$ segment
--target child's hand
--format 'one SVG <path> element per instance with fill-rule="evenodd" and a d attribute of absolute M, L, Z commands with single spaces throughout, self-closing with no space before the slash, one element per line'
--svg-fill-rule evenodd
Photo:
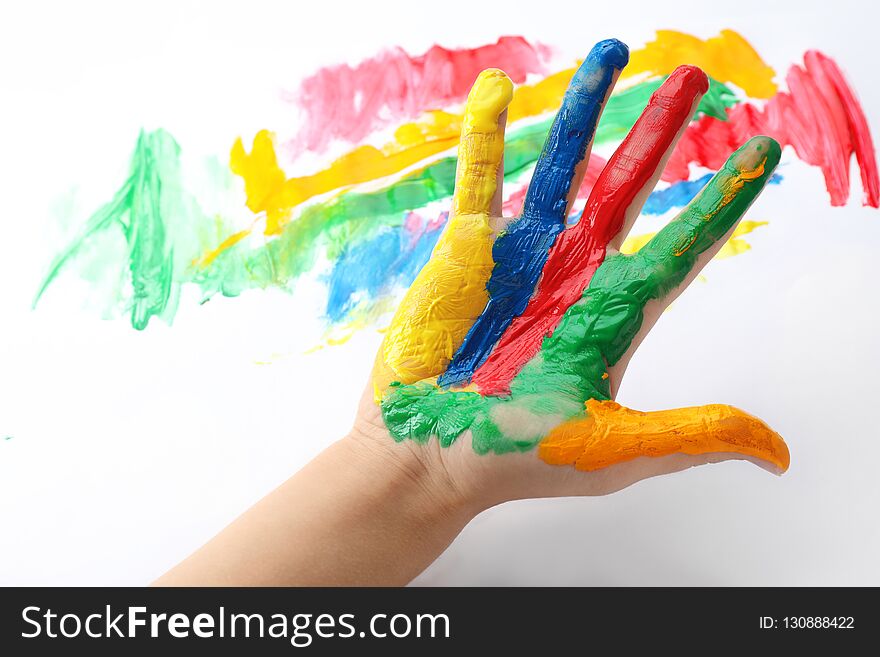
<path fill-rule="evenodd" d="M 680 67 L 668 77 L 598 178 L 579 222 L 566 228 L 566 219 L 582 179 L 599 113 L 629 55 L 624 45 L 612 39 L 596 45 L 571 82 L 532 179 L 521 218 L 499 219 L 505 121 L 513 85 L 501 70 L 483 71 L 471 91 L 465 111 L 452 216 L 431 258 L 413 283 L 387 331 L 355 429 L 358 438 L 407 444 L 427 469 L 435 469 L 457 492 L 489 504 L 522 497 L 610 493 L 646 477 L 731 458 L 746 458 L 779 473 L 789 466 L 786 443 L 763 422 L 733 407 L 718 405 L 645 413 L 626 409 L 612 401 L 633 352 L 660 315 L 719 249 L 772 174 L 781 153 L 776 141 L 756 136 L 738 149 L 689 206 L 634 255 L 617 252 L 707 88 L 707 76 L 695 67 Z"/>
<path fill-rule="evenodd" d="M 584 173 L 590 142 L 602 107 L 628 55 L 624 45 L 613 40 L 597 44 L 572 81 L 533 176 L 522 216 L 509 224 L 500 218 L 504 124 L 513 86 L 501 71 L 484 71 L 470 93 L 463 126 L 453 213 L 432 257 L 411 286 L 386 335 L 352 433 L 331 446 L 156 583 L 163 585 L 401 585 L 410 581 L 440 554 L 476 513 L 493 504 L 516 498 L 609 493 L 647 477 L 727 458 L 746 458 L 777 472 L 787 469 L 789 457 L 784 441 L 757 418 L 722 405 L 648 413 L 627 410 L 612 401 L 630 356 L 666 306 L 680 293 L 721 246 L 772 173 L 781 152 L 773 139 L 756 136 L 739 149 L 687 208 L 637 253 L 623 256 L 617 251 L 707 87 L 707 77 L 695 67 L 681 67 L 669 76 L 597 180 L 579 223 L 566 229 L 566 217 Z"/>

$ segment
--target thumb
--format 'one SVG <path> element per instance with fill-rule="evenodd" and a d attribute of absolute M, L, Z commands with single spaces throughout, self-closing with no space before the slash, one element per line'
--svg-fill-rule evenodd
<path fill-rule="evenodd" d="M 577 470 L 591 471 L 626 462 L 641 456 L 658 457 L 681 454 L 692 456 L 713 455 L 728 455 L 734 458 L 743 457 L 756 462 L 772 472 L 780 474 L 788 469 L 790 462 L 789 450 L 782 438 L 761 420 L 732 406 L 717 404 L 652 412 L 642 412 L 626 408 L 614 402 L 591 399 L 586 402 L 587 415 L 564 422 L 552 430 L 539 444 L 538 456 L 551 465 L 574 465 Z"/>

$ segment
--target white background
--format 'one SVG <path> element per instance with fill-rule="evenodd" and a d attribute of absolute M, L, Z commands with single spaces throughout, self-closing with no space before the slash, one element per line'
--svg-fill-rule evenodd
<path fill-rule="evenodd" d="M 864 103 L 876 139 L 880 134 L 875 48 L 877 15 L 867 2 L 734 3 L 654 2 L 628 8 L 624 2 L 352 2 L 323 2 L 19 3 L 4 7 L 0 21 L 2 96 L 0 123 L 0 439 L 0 485 L 0 584 L 142 584 L 161 574 L 347 430 L 380 335 L 367 331 L 340 347 L 302 355 L 319 333 L 320 293 L 307 283 L 295 294 L 256 291 L 198 306 L 195 295 L 185 295 L 173 327 L 154 321 L 146 332 L 135 332 L 125 320 L 103 321 L 83 304 L 88 287 L 67 273 L 33 313 L 29 304 L 49 261 L 71 232 L 52 219 L 52 204 L 77 186 L 75 227 L 120 184 L 138 129 L 167 128 L 188 152 L 226 155 L 233 139 L 265 127 L 289 134 L 295 129 L 290 108 L 279 100 L 279 91 L 324 64 L 358 61 L 391 44 L 419 54 L 435 41 L 447 46 L 475 46 L 512 33 L 557 46 L 573 60 L 599 39 L 613 35 L 638 48 L 659 28 L 675 28 L 708 38 L 727 26 L 740 31 L 781 75 L 812 46 L 840 62 Z M 765 419 L 787 439 L 793 455 L 790 472 L 780 479 L 745 463 L 726 463 L 645 482 L 607 498 L 526 501 L 504 505 L 477 517 L 417 584 L 737 585 L 880 584 L 878 373 L 880 353 L 876 252 L 880 241 L 880 212 L 862 208 L 857 175 L 849 207 L 831 210 L 819 170 L 796 163 L 784 167 L 785 182 L 758 200 L 749 217 L 771 223 L 750 236 L 752 252 L 708 266 L 707 283 L 694 285 L 661 320 L 631 364 L 619 401 L 644 410 L 716 402 L 732 403 Z"/>

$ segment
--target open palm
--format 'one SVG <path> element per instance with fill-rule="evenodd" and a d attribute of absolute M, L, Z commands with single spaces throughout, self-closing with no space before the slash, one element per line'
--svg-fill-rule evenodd
<path fill-rule="evenodd" d="M 396 441 L 411 441 L 414 449 L 431 450 L 453 477 L 495 477 L 510 497 L 609 492 L 645 477 L 724 458 L 747 458 L 779 473 L 788 467 L 788 451 L 781 438 L 758 419 L 730 406 L 717 405 L 644 413 L 624 408 L 613 400 L 630 357 L 662 312 L 719 249 L 772 174 L 781 154 L 778 144 L 768 137 L 754 137 L 741 146 L 688 206 L 634 255 L 623 255 L 618 250 L 709 85 L 705 74 L 695 67 L 681 66 L 668 77 L 597 179 L 580 220 L 568 226 L 567 219 L 584 174 L 593 135 L 603 106 L 629 56 L 624 44 L 613 40 L 597 43 L 572 80 L 535 170 L 520 218 L 500 219 L 505 112 L 512 95 L 512 83 L 497 69 L 482 72 L 469 95 L 462 132 L 455 195 L 450 219 L 431 259 L 413 283 L 392 322 L 376 360 L 369 403 L 364 403 L 359 423 L 385 428 Z M 496 477 L 502 468 L 512 476 Z"/>

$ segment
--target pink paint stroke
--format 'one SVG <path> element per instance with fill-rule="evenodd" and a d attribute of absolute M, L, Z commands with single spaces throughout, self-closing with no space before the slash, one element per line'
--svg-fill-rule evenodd
<path fill-rule="evenodd" d="M 874 145 L 864 112 L 837 64 L 819 51 L 808 51 L 804 56 L 805 66 L 791 66 L 786 78 L 789 92 L 779 92 L 761 108 L 751 103 L 743 103 L 729 109 L 727 122 L 706 116 L 689 126 L 676 148 L 663 174 L 662 180 L 672 182 L 689 179 L 689 164 L 694 163 L 712 169 L 720 169 L 729 153 L 754 135 L 763 134 L 773 137 L 783 146 L 791 145 L 800 159 L 822 170 L 832 206 L 844 206 L 850 193 L 850 161 L 854 154 L 859 165 L 863 191 L 863 205 L 877 208 L 880 204 L 880 186 Z"/>
<path fill-rule="evenodd" d="M 517 85 L 523 83 L 529 74 L 545 73 L 551 51 L 547 46 L 529 43 L 523 36 L 500 37 L 496 43 L 470 49 L 449 49 L 435 45 L 422 55 L 412 56 L 400 48 L 388 50 L 353 67 L 345 64 L 324 68 L 304 80 L 297 90 L 285 94 L 286 99 L 298 106 L 303 115 L 299 133 L 287 143 L 288 154 L 293 157 L 304 151 L 320 152 L 335 139 L 356 143 L 374 131 L 404 120 L 413 120 L 427 110 L 441 108 L 464 100 L 479 72 L 488 67 L 502 68 Z"/>

